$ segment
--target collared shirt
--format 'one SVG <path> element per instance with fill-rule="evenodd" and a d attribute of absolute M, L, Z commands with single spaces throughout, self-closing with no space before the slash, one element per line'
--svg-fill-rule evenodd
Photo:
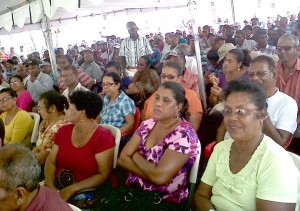
<path fill-rule="evenodd" d="M 254 50 L 257 44 L 254 40 L 244 40 L 243 44 L 240 46 L 236 45 L 237 48 L 243 49 Z"/>
<path fill-rule="evenodd" d="M 119 53 L 119 56 L 124 56 L 126 61 L 126 66 L 129 67 L 136 67 L 138 63 L 140 57 L 146 55 L 151 55 L 153 52 L 148 40 L 144 37 L 139 37 L 135 40 L 134 40 L 129 37 L 122 41 Z"/>
<path fill-rule="evenodd" d="M 53 81 L 51 77 L 49 75 L 42 72 L 41 71 L 34 82 L 33 83 L 30 79 L 30 75 L 27 76 L 27 82 L 26 87 L 27 85 L 27 90 L 30 94 L 34 101 L 34 102 L 38 102 L 39 99 L 41 95 L 42 94 L 47 91 L 52 90 L 53 90 Z"/>
<path fill-rule="evenodd" d="M 162 51 L 162 55 L 160 60 L 161 64 L 164 60 L 164 59 L 169 52 L 171 51 L 170 47 L 172 46 L 170 45 L 169 45 L 166 43 L 164 43 L 164 46 Z"/>
<path fill-rule="evenodd" d="M 63 95 L 68 99 L 69 99 L 69 96 L 75 91 L 81 90 L 82 91 L 90 91 L 90 90 L 80 84 L 80 82 L 78 82 L 78 83 L 74 89 L 73 92 L 70 93 L 69 88 L 69 87 L 66 88 L 62 94 Z"/>
<path fill-rule="evenodd" d="M 101 120 L 101 124 L 108 124 L 120 128 L 126 123 L 125 118 L 127 115 L 131 114 L 135 114 L 135 106 L 134 101 L 127 96 L 122 90 L 121 92 L 113 104 L 109 104 L 109 98 L 107 95 L 104 97 L 103 104 L 103 108 L 100 114 Z"/>
<path fill-rule="evenodd" d="M 298 107 L 298 116 L 297 120 L 298 126 L 297 131 L 298 137 L 300 134 L 300 60 L 298 57 L 297 60 L 292 72 L 290 74 L 286 79 L 284 76 L 284 71 L 283 67 L 282 62 L 279 62 L 276 67 L 278 75 L 276 85 L 279 89 L 282 92 L 288 95 L 294 99 L 297 103 Z"/>
<path fill-rule="evenodd" d="M 262 53 L 273 55 L 277 55 L 277 51 L 276 47 L 271 45 L 267 44 L 265 48 L 258 49 L 258 51 L 260 51 Z M 257 47 L 256 48 L 257 50 Z"/>
<path fill-rule="evenodd" d="M 96 61 L 94 61 L 90 63 L 85 62 L 81 65 L 81 69 L 87 74 L 91 77 L 98 82 L 101 82 L 102 80 L 103 73 L 99 65 L 94 62 Z"/>

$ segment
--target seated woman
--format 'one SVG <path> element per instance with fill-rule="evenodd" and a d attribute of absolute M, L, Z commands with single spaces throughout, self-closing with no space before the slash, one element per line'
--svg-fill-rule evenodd
<path fill-rule="evenodd" d="M 80 91 L 75 91 L 69 96 L 70 104 L 66 116 L 68 121 L 72 123 L 64 126 L 60 128 L 54 137 L 54 144 L 45 164 L 45 185 L 59 191 L 63 199 L 81 208 L 89 208 L 89 202 L 93 202 L 97 195 L 96 190 L 108 177 L 112 168 L 114 149 L 115 144 L 113 135 L 107 130 L 98 125 L 95 120 L 102 108 L 102 101 L 100 97 L 92 92 Z M 86 193 L 87 198 L 80 200 L 79 194 Z"/>
<path fill-rule="evenodd" d="M 65 115 L 64 111 L 68 109 L 69 105 L 67 98 L 57 92 L 52 90 L 44 93 L 40 97 L 38 104 L 38 111 L 41 116 L 43 120 L 39 127 L 39 135 L 36 144 L 36 146 L 33 151 L 41 165 L 44 165 L 54 143 L 53 140 L 54 136 L 57 132 L 59 128 L 66 124 Z"/>
<path fill-rule="evenodd" d="M 210 95 L 208 99 L 210 106 L 212 107 L 218 103 L 220 99 L 223 87 L 224 88 L 225 88 L 228 82 L 233 80 L 237 80 L 248 79 L 248 69 L 250 65 L 251 59 L 250 52 L 247 50 L 236 49 L 232 49 L 226 54 L 223 65 L 223 74 L 220 75 L 220 78 L 217 78 L 212 74 L 208 76 L 209 80 L 213 85 L 210 91 Z"/>
<path fill-rule="evenodd" d="M 122 91 L 121 80 L 120 76 L 114 72 L 110 72 L 105 74 L 103 78 L 102 84 L 105 95 L 103 101 L 103 108 L 100 114 L 101 124 L 107 124 L 112 125 L 120 129 L 121 133 L 128 131 L 133 128 L 135 121 L 134 117 L 135 111 L 135 105 L 132 99 L 131 99 Z"/>
<path fill-rule="evenodd" d="M 127 185 L 146 191 L 159 191 L 164 202 L 179 203 L 186 201 L 188 197 L 188 177 L 190 169 L 194 163 L 199 150 L 200 144 L 197 135 L 190 124 L 183 118 L 186 116 L 187 104 L 184 89 L 178 84 L 174 82 L 164 82 L 156 93 L 155 97 L 153 118 L 142 122 L 140 126 L 122 151 L 118 162 L 120 166 L 131 172 L 127 179 Z"/>
<path fill-rule="evenodd" d="M 135 99 L 136 105 L 141 109 L 145 100 L 158 89 L 160 81 L 158 75 L 155 70 L 151 69 L 150 66 L 150 58 L 146 56 L 142 56 L 139 60 L 137 68 L 138 70 L 132 79 L 132 81 L 139 91 L 139 95 L 137 99 Z"/>
<path fill-rule="evenodd" d="M 231 138 L 221 142 L 216 145 L 208 163 L 200 184 L 194 198 L 197 210 L 262 210 L 266 211 L 281 210 L 290 211 L 295 210 L 298 192 L 298 179 L 299 173 L 290 156 L 284 149 L 269 137 L 263 134 L 262 129 L 263 123 L 267 117 L 265 93 L 259 86 L 247 81 L 232 81 L 224 91 L 225 105 L 223 112 L 225 124 Z"/>
<path fill-rule="evenodd" d="M 33 103 L 32 98 L 30 94 L 24 87 L 23 78 L 19 75 L 15 75 L 13 76 L 12 76 L 10 84 L 12 89 L 17 93 L 17 99 L 16 103 L 18 107 L 28 112 L 31 112 L 32 107 Z"/>
<path fill-rule="evenodd" d="M 0 108 L 3 112 L 0 117 L 4 123 L 5 127 L 5 132 L 4 145 L 11 144 L 22 144 L 29 147 L 32 132 L 34 123 L 30 115 L 25 111 L 17 107 L 16 101 L 17 99 L 17 95 L 15 91 L 11 88 L 5 88 L 0 91 Z"/>

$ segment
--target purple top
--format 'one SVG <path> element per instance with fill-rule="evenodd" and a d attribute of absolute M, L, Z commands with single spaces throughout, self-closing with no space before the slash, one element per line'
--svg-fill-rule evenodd
<path fill-rule="evenodd" d="M 225 77 L 225 74 L 221 74 L 219 78 L 219 82 L 218 86 L 223 89 L 224 88 L 226 87 L 228 82 L 227 81 Z M 249 76 L 248 75 L 248 71 L 247 71 L 239 78 L 235 80 L 240 80 L 244 79 L 248 80 Z"/>
<path fill-rule="evenodd" d="M 17 100 L 16 103 L 19 108 L 28 112 L 31 112 L 32 106 L 32 98 L 30 94 L 27 90 L 23 90 L 22 92 L 18 94 Z"/>
<path fill-rule="evenodd" d="M 180 203 L 186 201 L 188 197 L 188 178 L 190 170 L 194 163 L 197 155 L 199 152 L 200 143 L 199 143 L 197 135 L 190 124 L 185 119 L 158 144 L 147 150 L 145 146 L 145 143 L 150 132 L 156 123 L 158 121 L 152 118 L 142 122 L 138 129 L 134 132 L 141 138 L 139 149 L 139 153 L 148 161 L 157 164 L 162 157 L 166 149 L 172 150 L 181 153 L 185 154 L 190 155 L 188 160 L 177 173 L 170 181 L 170 182 L 164 185 L 156 185 L 133 174 L 129 174 L 127 181 L 127 184 L 131 186 L 140 188 L 146 191 L 160 191 L 163 197 L 164 201 L 175 203 Z"/>

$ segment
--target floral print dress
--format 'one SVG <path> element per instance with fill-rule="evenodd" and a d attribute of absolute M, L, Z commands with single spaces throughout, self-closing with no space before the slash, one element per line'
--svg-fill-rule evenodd
<path fill-rule="evenodd" d="M 200 144 L 197 135 L 190 124 L 185 120 L 183 119 L 180 125 L 179 125 L 172 131 L 158 144 L 147 150 L 145 146 L 145 143 L 150 132 L 156 123 L 158 121 L 152 118 L 141 123 L 140 127 L 135 132 L 140 138 L 139 152 L 147 161 L 152 162 L 156 164 L 160 161 L 166 149 L 172 150 L 181 153 L 185 154 L 190 155 L 189 159 L 171 180 L 170 182 L 164 185 L 156 185 L 133 174 L 129 174 L 127 181 L 127 185 L 139 188 L 145 191 L 159 191 L 162 196 L 164 201 L 175 203 L 180 203 L 186 201 L 188 197 L 188 179 L 190 170 L 193 165 L 195 161 L 196 157 L 200 150 Z"/>

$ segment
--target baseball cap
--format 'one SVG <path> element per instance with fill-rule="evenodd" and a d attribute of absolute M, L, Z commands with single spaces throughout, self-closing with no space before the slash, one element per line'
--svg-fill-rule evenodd
<path fill-rule="evenodd" d="M 33 66 L 37 65 L 35 66 L 39 66 L 39 62 L 35 60 L 29 60 L 25 63 L 25 67 L 28 67 L 29 65 Z"/>
<path fill-rule="evenodd" d="M 235 46 L 231 43 L 226 43 L 222 45 L 218 50 L 218 54 L 219 58 L 218 62 L 219 62 L 224 59 L 226 55 L 230 50 L 235 49 Z"/>
<path fill-rule="evenodd" d="M 40 65 L 39 63 L 39 67 L 47 66 L 51 66 L 51 64 L 49 62 L 45 61 L 43 61 Z"/>

